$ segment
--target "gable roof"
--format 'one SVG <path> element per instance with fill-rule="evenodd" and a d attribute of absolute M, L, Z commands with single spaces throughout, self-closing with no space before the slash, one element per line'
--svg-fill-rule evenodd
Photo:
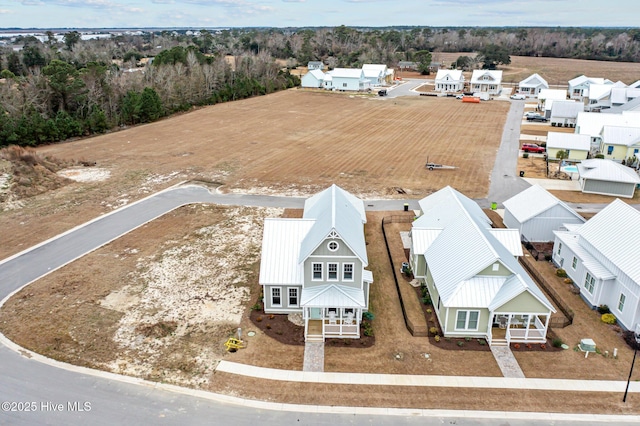
<path fill-rule="evenodd" d="M 502 81 L 502 77 L 503 71 L 501 70 L 474 70 L 471 79 L 471 83 L 474 83 L 478 84 L 482 83 L 487 84 L 493 82 L 498 84 Z M 489 76 L 489 80 L 485 80 L 481 79 L 485 76 Z"/>
<path fill-rule="evenodd" d="M 313 69 L 303 76 L 303 78 L 310 74 L 318 80 L 323 80 L 325 76 L 325 73 L 322 71 L 318 69 Z"/>
<path fill-rule="evenodd" d="M 364 293 L 363 289 L 334 284 L 324 286 L 319 286 L 308 288 L 306 287 L 302 289 L 300 301 L 300 305 L 306 307 L 328 307 L 347 308 L 351 307 L 358 308 L 366 308 Z"/>
<path fill-rule="evenodd" d="M 503 202 L 503 206 L 511 213 L 518 222 L 523 223 L 543 212 L 548 210 L 557 205 L 561 206 L 583 222 L 585 221 L 584 218 L 575 212 L 572 208 L 539 185 L 536 184 L 528 188 Z"/>
<path fill-rule="evenodd" d="M 547 137 L 547 149 L 565 149 L 574 150 L 589 151 L 591 144 L 589 135 L 570 133 L 552 132 L 548 132 Z"/>
<path fill-rule="evenodd" d="M 523 291 L 527 290 L 553 311 L 553 307 L 520 265 L 513 255 L 491 232 L 490 222 L 477 204 L 451 187 L 448 186 L 420 201 L 425 216 L 433 216 L 423 220 L 423 224 L 442 225 L 442 230 L 425 251 L 424 256 L 444 306 L 452 306 L 459 292 L 465 292 L 468 280 L 474 280 L 477 274 L 494 263 L 499 262 L 516 275 Z M 504 284 L 505 279 L 498 279 Z M 417 224 L 418 220 L 414 221 L 414 226 Z"/>
<path fill-rule="evenodd" d="M 640 212 L 622 201 L 616 199 L 595 215 L 585 224 L 579 228 L 578 232 L 581 240 L 585 240 L 599 252 L 605 258 L 619 268 L 635 282 L 640 284 L 640 265 L 637 248 L 640 237 Z"/>
<path fill-rule="evenodd" d="M 632 169 L 622 165 L 612 160 L 606 159 L 588 159 L 581 162 L 577 166 L 580 178 L 615 182 L 640 184 L 640 176 Z"/>
<path fill-rule="evenodd" d="M 304 280 L 304 274 L 303 265 L 298 261 L 301 244 L 304 238 L 314 224 L 314 220 L 310 220 L 275 218 L 266 218 L 264 222 L 259 279 L 259 284 L 302 284 Z"/>
<path fill-rule="evenodd" d="M 583 103 L 571 100 L 554 100 L 551 109 L 551 117 L 566 118 L 571 118 L 576 119 L 579 112 L 584 111 L 584 105 Z"/>
<path fill-rule="evenodd" d="M 610 144 L 630 146 L 637 144 L 640 140 L 640 127 L 612 126 L 604 125 L 602 131 L 602 139 L 606 144 Z"/>
<path fill-rule="evenodd" d="M 538 99 L 543 100 L 563 100 L 563 101 L 567 99 L 567 91 L 558 89 L 541 89 L 538 95 Z"/>
<path fill-rule="evenodd" d="M 329 235 L 334 230 L 339 237 L 363 263 L 365 267 L 368 263 L 364 236 L 363 225 L 366 221 L 366 215 L 364 211 L 364 203 L 338 186 L 335 184 L 305 201 L 303 219 L 314 219 L 314 223 L 302 242 L 298 261 L 302 263 Z"/>
<path fill-rule="evenodd" d="M 462 70 L 455 70 L 439 69 L 437 72 L 435 79 L 436 81 L 440 80 L 444 80 L 447 76 L 449 76 L 449 80 L 456 81 L 460 81 L 464 80 L 464 76 L 462 72 Z"/>
<path fill-rule="evenodd" d="M 538 74 L 534 72 L 534 74 L 519 82 L 519 86 L 530 87 L 536 87 L 541 85 L 547 88 L 549 87 L 547 81 Z"/>
<path fill-rule="evenodd" d="M 606 114 L 594 112 L 580 112 L 577 117 L 576 126 L 577 132 L 583 134 L 587 134 L 593 137 L 601 134 L 603 127 L 608 125 L 632 127 L 640 127 L 640 112 L 624 111 L 622 113 L 614 114 Z"/>
<path fill-rule="evenodd" d="M 573 87 L 584 84 L 588 85 L 597 84 L 604 84 L 608 81 L 611 83 L 609 80 L 605 80 L 604 78 L 596 78 L 588 77 L 584 75 L 579 76 L 573 79 L 568 82 L 569 87 Z"/>
<path fill-rule="evenodd" d="M 334 78 L 362 78 L 363 74 L 363 69 L 340 68 L 336 68 L 326 73 L 331 75 Z"/>

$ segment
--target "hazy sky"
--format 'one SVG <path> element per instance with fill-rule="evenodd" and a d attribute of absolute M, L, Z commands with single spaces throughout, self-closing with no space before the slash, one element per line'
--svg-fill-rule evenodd
<path fill-rule="evenodd" d="M 13 0 L 0 0 L 0 28 L 13 27 L 87 27 L 91 28 L 110 27 L 236 27 L 254 26 L 291 27 L 308 26 L 377 26 L 400 25 L 435 26 L 640 26 L 640 0 L 387 0 Z"/>

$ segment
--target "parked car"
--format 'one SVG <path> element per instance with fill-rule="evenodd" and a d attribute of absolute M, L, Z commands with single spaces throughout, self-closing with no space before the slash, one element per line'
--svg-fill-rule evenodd
<path fill-rule="evenodd" d="M 526 117 L 537 115 L 539 115 L 539 113 L 535 111 L 529 111 L 524 114 L 525 118 Z"/>
<path fill-rule="evenodd" d="M 465 96 L 462 94 L 458 94 L 456 97 L 456 99 L 461 99 Z"/>
<path fill-rule="evenodd" d="M 544 116 L 539 114 L 534 114 L 529 116 L 525 117 L 528 121 L 545 122 L 549 120 Z"/>
<path fill-rule="evenodd" d="M 530 153 L 543 153 L 545 152 L 545 148 L 536 144 L 530 143 L 524 143 L 521 148 L 523 152 Z"/>
<path fill-rule="evenodd" d="M 379 90 L 378 93 L 379 96 L 386 96 L 387 94 L 387 90 L 385 89 L 381 89 L 383 90 Z"/>
<path fill-rule="evenodd" d="M 510 96 L 511 99 L 516 100 L 525 100 L 526 98 L 527 97 L 523 94 L 514 94 Z"/>

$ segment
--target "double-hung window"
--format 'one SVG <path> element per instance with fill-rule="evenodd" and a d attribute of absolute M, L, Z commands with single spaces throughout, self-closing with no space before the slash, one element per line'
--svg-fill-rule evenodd
<path fill-rule="evenodd" d="M 572 269 L 575 270 L 577 265 L 577 258 L 574 256 L 572 260 Z"/>
<path fill-rule="evenodd" d="M 289 301 L 289 305 L 290 307 L 294 307 L 298 306 L 298 288 L 293 287 L 295 288 L 289 288 L 288 291 Z"/>
<path fill-rule="evenodd" d="M 593 276 L 589 275 L 591 274 L 587 272 L 584 286 L 590 294 L 593 294 L 595 284 L 595 280 Z"/>
<path fill-rule="evenodd" d="M 618 306 L 618 311 L 622 312 L 623 311 L 626 298 L 626 295 L 622 293 L 620 295 Z"/>
<path fill-rule="evenodd" d="M 321 281 L 323 278 L 323 264 L 321 263 L 312 263 L 312 280 L 315 281 Z"/>
<path fill-rule="evenodd" d="M 343 281 L 352 281 L 354 280 L 353 273 L 354 264 L 352 263 L 344 263 L 343 266 Z"/>
<path fill-rule="evenodd" d="M 282 306 L 281 293 L 281 288 L 279 287 L 272 287 L 271 290 L 271 305 L 274 306 Z"/>
<path fill-rule="evenodd" d="M 330 281 L 338 281 L 338 263 L 329 263 L 327 264 L 328 268 L 328 273 L 327 280 Z"/>
<path fill-rule="evenodd" d="M 479 311 L 470 311 L 458 310 L 457 312 L 456 325 L 456 330 L 468 330 L 473 331 L 478 330 L 479 315 Z"/>

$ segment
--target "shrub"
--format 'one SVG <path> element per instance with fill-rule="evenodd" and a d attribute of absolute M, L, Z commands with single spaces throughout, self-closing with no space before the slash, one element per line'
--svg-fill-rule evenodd
<path fill-rule="evenodd" d="M 368 322 L 363 323 L 363 325 L 364 328 L 363 333 L 366 336 L 373 336 L 374 334 L 372 325 Z"/>
<path fill-rule="evenodd" d="M 370 321 L 372 321 L 375 317 L 373 313 L 369 311 L 363 313 L 363 319 Z"/>
<path fill-rule="evenodd" d="M 430 308 L 426 310 L 427 314 L 432 314 L 433 310 L 432 312 L 432 308 L 431 310 Z"/>
<path fill-rule="evenodd" d="M 430 305 L 432 301 L 431 300 L 429 296 L 427 296 L 422 298 L 422 301 L 424 305 Z"/>
<path fill-rule="evenodd" d="M 434 335 L 436 335 L 438 331 L 436 327 L 431 327 L 429 330 L 430 333 Z"/>
<path fill-rule="evenodd" d="M 611 324 L 612 325 L 616 323 L 616 318 L 613 314 L 609 313 L 605 314 L 604 313 L 601 317 L 601 321 L 607 324 Z"/>
<path fill-rule="evenodd" d="M 544 344 L 540 344 L 540 348 L 543 350 L 547 349 L 546 348 L 546 345 Z"/>
<path fill-rule="evenodd" d="M 463 339 L 467 342 L 469 342 L 471 339 L 471 337 L 468 336 Z"/>
<path fill-rule="evenodd" d="M 608 306 L 609 305 L 604 304 L 597 306 L 597 310 L 601 315 L 610 313 L 611 312 Z"/>
<path fill-rule="evenodd" d="M 562 346 L 563 344 L 563 343 L 562 339 L 558 338 L 554 338 L 552 341 L 552 346 L 558 348 Z"/>
<path fill-rule="evenodd" d="M 525 152 L 524 154 L 523 152 L 523 158 L 525 158 L 525 159 L 529 157 L 529 153 Z"/>
<path fill-rule="evenodd" d="M 573 280 L 572 279 L 567 277 L 567 278 L 564 279 L 564 283 L 567 284 L 573 284 Z"/>
<path fill-rule="evenodd" d="M 640 344 L 637 343 L 635 339 L 635 335 L 633 331 L 628 330 L 623 332 L 623 337 L 628 346 L 633 349 L 640 349 Z"/>
<path fill-rule="evenodd" d="M 270 330 L 272 328 L 270 324 L 268 324 L 265 326 L 267 327 L 265 328 Z"/>
<path fill-rule="evenodd" d="M 594 157 L 594 158 L 603 159 L 605 158 L 604 155 L 605 154 L 596 154 Z"/>
<path fill-rule="evenodd" d="M 457 344 L 460 348 L 461 347 L 464 345 L 464 342 L 462 341 L 458 341 Z"/>
<path fill-rule="evenodd" d="M 514 349 L 518 349 L 520 348 L 520 344 L 516 343 L 512 346 L 514 346 Z"/>
<path fill-rule="evenodd" d="M 256 319 L 257 322 L 260 322 L 264 319 L 260 316 L 258 316 Z"/>
<path fill-rule="evenodd" d="M 275 317 L 275 315 L 274 314 L 270 314 L 269 317 L 269 319 L 274 319 Z"/>
<path fill-rule="evenodd" d="M 563 278 L 567 277 L 567 274 L 565 270 L 561 268 L 560 268 L 556 270 L 556 275 L 559 277 Z"/>
<path fill-rule="evenodd" d="M 486 341 L 483 339 L 478 339 L 478 344 L 482 346 L 486 345 Z"/>
<path fill-rule="evenodd" d="M 532 345 L 531 344 L 527 344 L 525 345 L 527 349 L 532 349 Z"/>
<path fill-rule="evenodd" d="M 434 338 L 434 339 L 436 343 L 440 342 L 440 336 L 438 335 L 437 334 Z"/>
<path fill-rule="evenodd" d="M 251 308 L 251 310 L 256 311 L 261 309 L 262 308 L 260 303 L 255 303 Z"/>

